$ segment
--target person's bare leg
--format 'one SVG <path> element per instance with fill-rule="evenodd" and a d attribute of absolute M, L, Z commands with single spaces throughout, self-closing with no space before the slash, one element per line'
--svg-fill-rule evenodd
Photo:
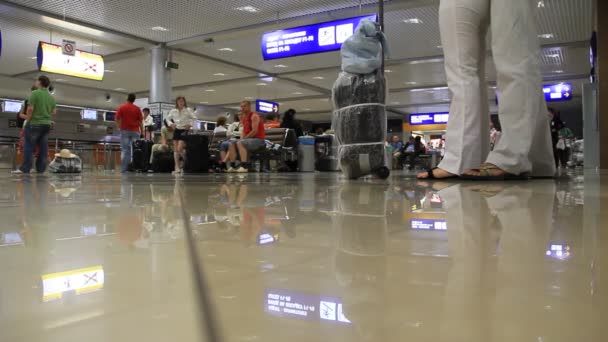
<path fill-rule="evenodd" d="M 230 144 L 227 156 L 229 161 L 233 164 L 236 160 L 236 154 L 237 156 L 235 144 Z"/>
<path fill-rule="evenodd" d="M 179 163 L 180 159 L 179 148 L 179 141 L 175 140 L 177 141 L 173 141 L 173 148 L 174 154 L 173 152 L 175 165 L 174 170 L 175 172 L 179 171 Z"/>
<path fill-rule="evenodd" d="M 237 144 L 238 150 L 240 155 L 240 159 L 242 163 L 247 163 L 248 161 L 248 153 L 246 149 L 242 144 L 243 143 L 239 141 Z"/>
<path fill-rule="evenodd" d="M 184 141 L 179 141 L 179 146 L 180 156 L 183 162 L 182 161 L 182 165 L 180 165 L 180 169 L 183 168 L 183 165 L 186 159 L 186 145 Z"/>

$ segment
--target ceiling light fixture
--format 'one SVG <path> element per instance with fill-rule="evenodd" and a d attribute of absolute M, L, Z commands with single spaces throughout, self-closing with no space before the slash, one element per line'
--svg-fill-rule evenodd
<path fill-rule="evenodd" d="M 116 88 L 113 90 L 118 91 L 126 91 L 126 89 L 122 88 Z"/>
<path fill-rule="evenodd" d="M 315 80 L 322 80 L 325 78 L 321 76 L 316 76 L 312 78 Z"/>
<path fill-rule="evenodd" d="M 39 57 L 36 56 L 32 56 L 34 57 L 27 57 L 32 60 L 35 60 Z"/>
<path fill-rule="evenodd" d="M 248 96 L 243 99 L 249 100 L 253 100 L 254 98 L 255 97 Z"/>
<path fill-rule="evenodd" d="M 407 81 L 409 82 L 404 82 L 404 84 L 409 85 L 414 85 L 418 83 L 413 81 Z"/>
<path fill-rule="evenodd" d="M 311 111 L 311 109 L 309 108 L 304 108 L 303 111 Z"/>
<path fill-rule="evenodd" d="M 164 32 L 169 31 L 169 29 L 161 26 L 154 26 L 156 27 L 152 27 L 151 30 L 155 31 Z"/>
<path fill-rule="evenodd" d="M 540 8 L 545 8 L 545 4 L 543 0 L 539 0 L 537 4 L 537 7 Z"/>
<path fill-rule="evenodd" d="M 214 92 L 217 90 L 213 89 L 205 89 L 205 92 Z"/>
<path fill-rule="evenodd" d="M 409 64 L 413 65 L 420 64 L 435 63 L 439 62 L 443 62 L 443 58 L 431 58 L 433 59 L 428 59 L 413 61 L 409 62 Z"/>
<path fill-rule="evenodd" d="M 296 95 L 303 95 L 303 93 L 301 92 L 294 92 L 291 94 Z"/>
<path fill-rule="evenodd" d="M 273 67 L 277 68 L 287 68 L 288 66 L 282 64 L 278 64 Z"/>
<path fill-rule="evenodd" d="M 387 73 L 392 73 L 392 70 L 390 69 L 385 69 L 384 72 Z"/>
<path fill-rule="evenodd" d="M 538 38 L 547 39 L 552 39 L 554 38 L 554 34 L 550 33 L 546 34 L 540 34 L 539 33 Z"/>
<path fill-rule="evenodd" d="M 105 73 L 113 73 L 116 71 L 107 69 L 103 71 L 107 72 Z"/>
<path fill-rule="evenodd" d="M 403 20 L 404 23 L 411 24 L 421 24 L 424 22 L 418 18 L 409 18 L 411 19 L 407 19 Z"/>
<path fill-rule="evenodd" d="M 255 85 L 260 86 L 267 86 L 267 84 L 265 83 L 258 83 Z"/>
<path fill-rule="evenodd" d="M 548 56 L 546 57 L 553 58 L 559 58 L 560 56 L 560 54 L 550 54 L 545 56 Z"/>
<path fill-rule="evenodd" d="M 66 80 L 64 79 L 56 79 L 55 82 L 66 82 Z"/>
<path fill-rule="evenodd" d="M 249 6 L 244 6 L 235 8 L 236 10 L 251 13 L 255 13 L 259 12 L 259 9 L 255 7 L 251 6 L 247 5 Z"/>
<path fill-rule="evenodd" d="M 212 75 L 217 76 L 227 76 L 223 73 L 215 73 Z"/>
<path fill-rule="evenodd" d="M 552 72 L 556 73 L 564 73 L 564 71 L 562 70 L 556 70 Z"/>
<path fill-rule="evenodd" d="M 390 103 L 393 105 L 400 105 L 401 103 L 397 101 L 394 101 Z"/>
<path fill-rule="evenodd" d="M 231 52 L 235 51 L 234 50 L 234 49 L 227 47 L 223 48 L 218 49 L 218 51 Z"/>
<path fill-rule="evenodd" d="M 210 102 L 204 101 L 200 102 L 198 103 L 200 104 L 207 104 Z"/>
<path fill-rule="evenodd" d="M 83 43 L 82 46 L 96 47 L 100 47 L 102 45 L 95 43 L 90 42 L 88 43 Z"/>

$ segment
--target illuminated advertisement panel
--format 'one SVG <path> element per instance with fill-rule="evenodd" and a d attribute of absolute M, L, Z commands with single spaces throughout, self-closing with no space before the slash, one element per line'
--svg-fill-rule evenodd
<path fill-rule="evenodd" d="M 61 46 L 39 41 L 37 56 L 38 67 L 40 71 L 100 81 L 103 80 L 105 69 L 103 56 L 79 50 L 76 50 L 74 56 L 64 55 Z"/>

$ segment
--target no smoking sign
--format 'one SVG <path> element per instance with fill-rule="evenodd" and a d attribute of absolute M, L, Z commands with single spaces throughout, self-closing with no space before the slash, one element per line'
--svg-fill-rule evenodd
<path fill-rule="evenodd" d="M 76 47 L 76 43 L 75 41 L 67 40 L 63 40 L 62 45 L 62 51 L 64 55 L 68 55 L 73 56 L 75 55 Z"/>

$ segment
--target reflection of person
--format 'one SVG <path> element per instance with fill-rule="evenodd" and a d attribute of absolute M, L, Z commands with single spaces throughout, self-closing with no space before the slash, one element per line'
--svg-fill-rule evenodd
<path fill-rule="evenodd" d="M 174 173 L 181 173 L 183 165 L 180 161 L 185 160 L 185 150 L 186 148 L 185 139 L 188 132 L 193 126 L 196 118 L 192 110 L 187 107 L 187 103 L 185 97 L 179 95 L 176 99 L 176 108 L 171 110 L 165 120 L 167 121 L 168 126 L 174 129 L 173 143 L 174 147 L 173 152 L 174 150 L 175 168 Z"/>
<path fill-rule="evenodd" d="M 524 178 L 531 172 L 533 176 L 552 177 L 555 172 L 554 164 L 549 158 L 551 154 L 549 130 L 542 85 L 539 56 L 540 52 L 535 19 L 535 10 L 530 0 L 493 1 L 489 0 L 452 0 L 441 1 L 439 10 L 440 26 L 448 84 L 453 94 L 448 125 L 446 154 L 438 169 L 420 174 L 418 178 L 447 178 L 464 174 L 471 179 L 487 179 Z M 502 136 L 494 150 L 490 152 L 489 136 L 487 132 L 489 125 L 487 85 L 485 79 L 486 33 L 490 25 L 492 33 L 492 52 L 497 71 L 497 84 L 500 97 L 498 112 L 503 130 Z"/>

